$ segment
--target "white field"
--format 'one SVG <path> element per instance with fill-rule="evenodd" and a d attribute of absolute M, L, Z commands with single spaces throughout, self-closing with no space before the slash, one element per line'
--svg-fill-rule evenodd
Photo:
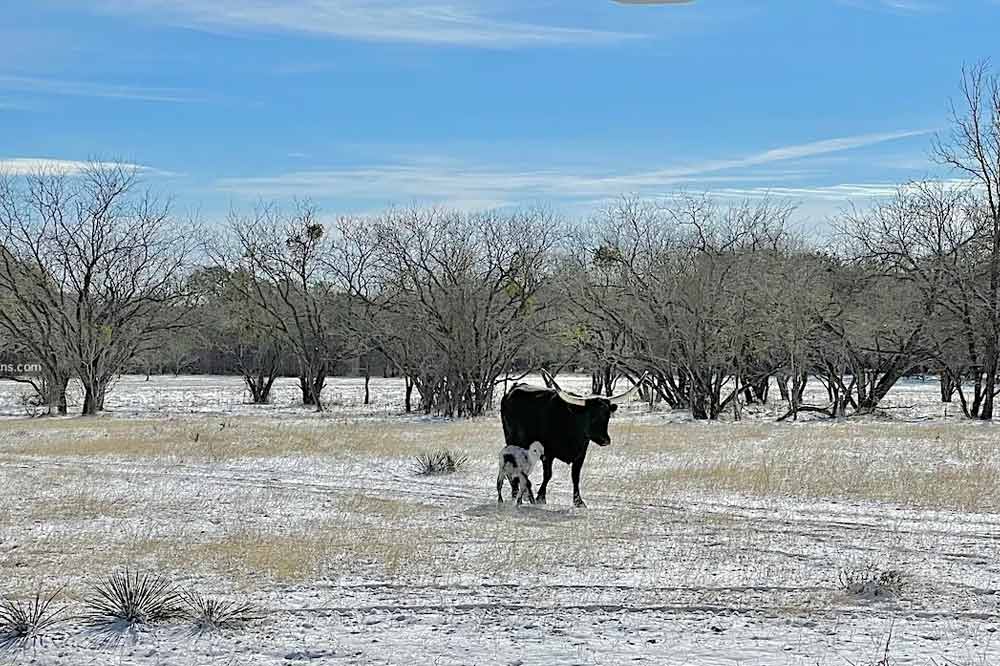
<path fill-rule="evenodd" d="M 121 647 L 101 647 L 74 619 L 57 626 L 46 643 L 26 652 L 0 653 L 0 660 L 42 664 L 408 664 L 873 664 L 887 654 L 890 664 L 990 664 L 1000 662 L 996 592 L 1000 584 L 1000 437 L 992 425 L 966 422 L 938 402 L 936 382 L 909 381 L 894 391 L 884 416 L 862 420 L 776 424 L 777 402 L 737 423 L 695 423 L 679 413 L 631 405 L 611 421 L 612 447 L 592 447 L 582 487 L 590 509 L 571 509 L 569 467 L 558 463 L 547 507 L 496 508 L 495 456 L 503 441 L 497 415 L 464 423 L 401 414 L 401 381 L 373 379 L 373 406 L 362 406 L 360 380 L 335 380 L 325 392 L 331 411 L 321 416 L 295 406 L 295 382 L 283 380 L 270 407 L 245 405 L 239 378 L 199 377 L 157 378 L 127 377 L 108 398 L 109 414 L 95 418 L 23 419 L 15 394 L 23 388 L 0 382 L 0 466 L 0 592 L 16 597 L 65 584 L 62 600 L 75 613 L 94 582 L 125 567 L 162 573 L 187 590 L 252 601 L 264 617 L 241 630 L 194 639 L 182 625 L 165 625 Z M 837 582 L 840 570 L 870 563 L 904 572 L 901 594 L 876 597 L 848 595 Z M 446 447 L 470 456 L 466 470 L 430 479 L 412 474 L 412 456 Z"/>

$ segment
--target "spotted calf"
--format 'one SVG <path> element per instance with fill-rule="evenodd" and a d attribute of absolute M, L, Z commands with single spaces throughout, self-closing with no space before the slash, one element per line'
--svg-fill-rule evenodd
<path fill-rule="evenodd" d="M 535 500 L 529 477 L 531 471 L 535 465 L 544 455 L 544 448 L 540 442 L 534 442 L 526 449 L 516 446 L 507 446 L 501 450 L 499 458 L 499 467 L 497 479 L 498 504 L 503 502 L 502 491 L 505 478 L 510 484 L 511 488 L 511 497 L 518 505 L 522 504 L 523 498 L 526 494 L 530 503 L 534 504 Z"/>

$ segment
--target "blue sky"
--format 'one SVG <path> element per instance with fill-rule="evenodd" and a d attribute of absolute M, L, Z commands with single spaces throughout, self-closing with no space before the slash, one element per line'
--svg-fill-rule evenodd
<path fill-rule="evenodd" d="M 16 172 L 56 159 L 67 169 L 88 158 L 121 159 L 147 167 L 144 178 L 154 189 L 173 196 L 178 207 L 212 218 L 260 200 L 311 198 L 328 214 L 375 211 L 390 205 L 431 202 L 465 208 L 544 204 L 578 217 L 620 194 L 666 195 L 679 189 L 731 197 L 774 195 L 800 204 L 799 218 L 816 225 L 847 203 L 888 192 L 894 183 L 943 173 L 927 157 L 932 132 L 945 128 L 963 64 L 990 57 L 1000 69 L 996 32 L 1000 24 L 1000 0 L 701 0 L 674 6 L 629 6 L 602 0 L 35 0 L 6 6 L 0 29 L 0 168 Z"/>

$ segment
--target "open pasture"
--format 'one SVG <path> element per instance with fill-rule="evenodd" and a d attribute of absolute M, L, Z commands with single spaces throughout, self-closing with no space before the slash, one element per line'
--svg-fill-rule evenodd
<path fill-rule="evenodd" d="M 46 664 L 633 664 L 870 664 L 887 657 L 892 664 L 989 664 L 1000 660 L 997 626 L 1000 440 L 993 426 L 944 417 L 932 383 L 906 382 L 889 403 L 907 407 L 880 419 L 774 424 L 767 410 L 737 423 L 694 423 L 673 413 L 633 405 L 611 421 L 612 447 L 591 449 L 582 484 L 590 509 L 572 510 L 568 467 L 557 463 L 548 506 L 496 507 L 493 483 L 502 436 L 497 416 L 465 422 L 399 416 L 398 381 L 373 380 L 374 405 L 359 405 L 359 382 L 337 380 L 328 390 L 331 412 L 319 416 L 294 407 L 294 384 L 283 384 L 273 407 L 252 408 L 230 395 L 236 379 L 124 379 L 101 418 L 0 420 L 0 592 L 15 597 L 65 586 L 59 599 L 70 615 L 43 644 L 0 658 Z M 180 624 L 166 624 L 132 642 L 100 646 L 74 618 L 96 581 L 123 568 L 160 573 L 184 589 L 251 603 L 261 616 L 243 628 L 194 638 Z M 453 474 L 425 478 L 414 473 L 414 456 L 443 448 L 469 457 L 466 467 Z M 903 584 L 850 586 L 868 572 L 898 572 Z M 17 413 L 8 392 L 4 412 Z"/>

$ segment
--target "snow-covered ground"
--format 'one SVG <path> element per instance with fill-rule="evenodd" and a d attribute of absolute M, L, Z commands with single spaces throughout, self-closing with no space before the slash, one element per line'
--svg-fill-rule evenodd
<path fill-rule="evenodd" d="M 237 416 L 310 417 L 312 409 L 301 407 L 301 393 L 296 378 L 279 378 L 274 385 L 269 406 L 253 405 L 240 377 L 206 375 L 155 376 L 148 379 L 144 376 L 128 375 L 120 378 L 113 386 L 106 401 L 106 407 L 111 415 L 123 417 L 201 415 Z M 321 418 L 345 419 L 397 417 L 403 413 L 404 384 L 401 379 L 372 378 L 370 382 L 370 404 L 364 406 L 364 380 L 360 378 L 330 378 L 323 393 L 329 412 Z M 924 380 L 906 379 L 899 382 L 883 403 L 886 414 L 897 420 L 954 418 L 962 416 L 958 400 L 948 406 L 940 402 L 938 384 L 933 376 Z M 22 398 L 30 393 L 30 386 L 0 380 L 0 417 L 24 417 L 26 413 Z M 776 387 L 772 387 L 770 402 L 767 406 L 749 406 L 745 413 L 749 418 L 774 419 L 782 414 L 785 404 L 780 401 Z M 563 388 L 581 393 L 590 393 L 590 378 L 582 375 L 565 375 L 558 378 Z M 804 399 L 807 404 L 827 405 L 826 393 L 817 380 L 808 383 Z M 682 421 L 688 418 L 685 412 L 671 413 L 667 407 L 645 416 L 661 420 Z M 78 411 L 82 401 L 82 389 L 72 382 L 68 394 L 71 412 Z M 517 380 L 542 385 L 541 377 L 531 375 Z M 801 418 L 809 420 L 817 417 L 804 414 Z"/>
<path fill-rule="evenodd" d="M 238 378 L 198 377 L 159 378 L 127 377 L 108 398 L 109 415 L 91 419 L 20 419 L 13 386 L 0 384 L 0 465 L 0 592 L 16 596 L 66 585 L 61 600 L 76 612 L 96 581 L 125 567 L 161 573 L 185 589 L 250 601 L 264 616 L 241 630 L 194 639 L 178 624 L 159 627 L 133 644 L 102 648 L 76 620 L 62 622 L 43 646 L 1 657 L 25 664 L 110 664 L 873 664 L 888 654 L 891 664 L 988 664 L 1000 662 L 996 609 L 1000 584 L 1000 440 L 992 425 L 965 422 L 938 402 L 935 382 L 906 381 L 892 395 L 885 415 L 860 421 L 773 423 L 777 403 L 737 423 L 691 423 L 683 414 L 631 405 L 612 420 L 613 446 L 592 449 L 582 482 L 589 509 L 571 509 L 568 466 L 557 465 L 548 507 L 496 507 L 494 459 L 503 439 L 496 416 L 464 422 L 401 415 L 401 382 L 373 379 L 371 406 L 362 406 L 362 381 L 334 380 L 325 396 L 332 409 L 322 416 L 295 406 L 295 381 L 281 382 L 272 407 L 246 406 Z M 856 596 L 841 589 L 840 573 L 869 565 L 902 572 L 904 583 L 898 594 Z M 452 475 L 421 478 L 411 469 L 413 456 L 445 447 L 469 456 L 467 467 Z M 565 386 L 584 389 L 586 378 L 568 378 Z"/>

